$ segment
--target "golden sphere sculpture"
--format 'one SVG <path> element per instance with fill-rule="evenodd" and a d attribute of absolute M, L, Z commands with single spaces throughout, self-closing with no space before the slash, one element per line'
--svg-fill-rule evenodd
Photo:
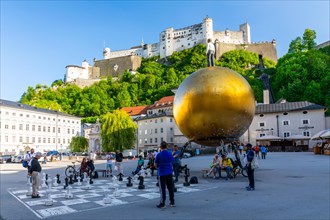
<path fill-rule="evenodd" d="M 239 74 L 229 68 L 219 67 L 209 67 L 198 70 L 192 74 L 182 82 L 177 91 L 174 98 L 173 111 L 174 118 L 177 125 L 180 130 L 189 140 L 205 146 L 219 146 L 222 139 L 226 142 L 236 140 L 243 135 L 250 125 L 253 119 L 255 111 L 255 100 L 253 91 L 247 81 Z"/>

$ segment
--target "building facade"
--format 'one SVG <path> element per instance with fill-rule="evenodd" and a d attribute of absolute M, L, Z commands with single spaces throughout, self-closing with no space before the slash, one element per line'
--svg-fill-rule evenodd
<path fill-rule="evenodd" d="M 294 135 L 301 135 L 309 138 L 318 132 L 326 128 L 326 122 L 325 115 L 326 107 L 306 101 L 302 102 L 288 102 L 284 101 L 280 103 L 270 104 L 260 104 L 256 106 L 256 110 L 254 118 L 249 128 L 241 138 L 242 142 L 255 144 L 259 144 L 258 139 L 266 135 L 270 135 L 277 136 L 284 140 Z M 314 146 L 316 142 L 314 141 L 309 141 L 305 140 L 305 145 Z"/>
<path fill-rule="evenodd" d="M 11 155 L 22 153 L 29 148 L 33 148 L 37 151 L 44 152 L 52 150 L 64 151 L 68 151 L 71 140 L 72 137 L 81 135 L 81 118 L 66 114 L 59 111 L 47 110 L 15 102 L 4 100 L 0 100 L 0 112 L 1 120 L 0 124 L 1 134 L 1 146 L 0 153 L 5 154 L 13 154 Z"/>

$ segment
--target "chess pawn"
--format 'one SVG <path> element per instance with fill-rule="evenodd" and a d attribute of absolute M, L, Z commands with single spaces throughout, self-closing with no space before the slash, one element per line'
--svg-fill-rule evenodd
<path fill-rule="evenodd" d="M 53 205 L 53 201 L 51 197 L 51 190 L 49 187 L 46 191 L 47 195 L 47 199 L 45 201 L 45 205 L 48 206 L 52 206 Z M 47 184 L 48 182 L 50 186 L 51 183 L 50 178 L 47 182 Z"/>
<path fill-rule="evenodd" d="M 32 196 L 32 184 L 30 180 L 31 180 L 31 177 L 29 176 L 27 176 L 27 184 L 28 190 L 26 194 L 26 196 Z"/>
<path fill-rule="evenodd" d="M 58 186 L 57 179 L 57 177 L 54 177 L 53 179 L 54 183 L 53 181 L 53 186 L 56 187 Z"/>
<path fill-rule="evenodd" d="M 78 180 L 77 185 L 80 186 L 82 185 L 81 178 L 82 177 L 78 176 L 77 179 Z"/>
<path fill-rule="evenodd" d="M 90 180 L 90 178 L 88 177 L 85 179 L 87 180 L 87 184 L 86 189 L 89 190 L 91 189 Z"/>
<path fill-rule="evenodd" d="M 46 179 L 46 175 L 47 174 L 43 173 L 42 183 L 41 187 L 43 188 L 47 188 Z"/>
<path fill-rule="evenodd" d="M 107 190 L 105 188 L 104 190 L 104 194 L 103 203 L 106 204 L 111 204 L 111 197 L 109 195 Z"/>
<path fill-rule="evenodd" d="M 117 185 L 114 190 L 113 195 L 115 197 L 119 197 L 120 195 L 120 193 L 118 189 L 118 185 Z"/>
<path fill-rule="evenodd" d="M 68 199 L 72 199 L 73 198 L 73 194 L 71 192 L 71 188 L 73 188 L 69 185 L 67 188 L 67 193 L 66 191 L 65 198 Z"/>

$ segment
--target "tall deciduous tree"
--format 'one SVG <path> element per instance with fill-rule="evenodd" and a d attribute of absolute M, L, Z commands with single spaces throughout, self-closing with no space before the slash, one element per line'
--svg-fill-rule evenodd
<path fill-rule="evenodd" d="M 88 148 L 88 140 L 84 137 L 79 136 L 75 137 L 72 137 L 71 143 L 70 144 L 70 148 L 72 152 L 87 152 Z"/>
<path fill-rule="evenodd" d="M 136 132 L 137 126 L 126 112 L 119 110 L 115 110 L 104 115 L 103 114 L 102 121 L 102 127 L 101 131 L 102 141 L 102 151 L 106 152 L 118 150 L 131 149 L 133 146 L 136 139 Z"/>

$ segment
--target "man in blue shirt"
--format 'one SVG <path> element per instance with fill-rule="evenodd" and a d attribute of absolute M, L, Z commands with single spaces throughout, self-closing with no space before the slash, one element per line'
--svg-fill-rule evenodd
<path fill-rule="evenodd" d="M 158 207 L 156 208 L 165 208 L 166 194 L 166 186 L 167 188 L 169 193 L 170 201 L 170 205 L 171 207 L 175 207 L 174 197 L 173 182 L 172 176 L 173 170 L 172 166 L 173 164 L 174 159 L 172 153 L 167 150 L 167 144 L 164 140 L 160 145 L 161 152 L 157 154 L 154 165 L 158 170 L 159 181 L 160 193 L 160 204 L 156 206 Z"/>
<path fill-rule="evenodd" d="M 246 187 L 247 191 L 253 191 L 255 189 L 254 178 L 254 170 L 251 165 L 254 158 L 254 153 L 252 149 L 251 150 L 252 146 L 249 142 L 246 146 L 247 148 L 247 155 L 246 153 L 247 161 L 247 170 L 249 182 L 249 186 Z"/>

